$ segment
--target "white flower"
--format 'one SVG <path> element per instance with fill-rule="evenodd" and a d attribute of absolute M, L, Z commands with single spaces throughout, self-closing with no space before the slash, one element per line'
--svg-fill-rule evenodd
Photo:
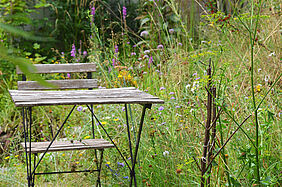
<path fill-rule="evenodd" d="M 164 156 L 168 156 L 169 155 L 169 151 L 164 151 L 163 154 Z"/>
<path fill-rule="evenodd" d="M 275 52 L 273 52 L 268 55 L 269 57 L 274 56 L 276 56 Z"/>

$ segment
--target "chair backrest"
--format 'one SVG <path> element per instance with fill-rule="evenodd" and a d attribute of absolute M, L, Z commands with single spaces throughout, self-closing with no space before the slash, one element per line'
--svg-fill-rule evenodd
<path fill-rule="evenodd" d="M 65 73 L 87 73 L 87 79 L 75 79 L 53 80 L 48 80 L 46 81 L 56 86 L 56 89 L 88 89 L 97 88 L 98 86 L 97 81 L 96 79 L 92 79 L 92 72 L 96 72 L 96 64 L 92 63 L 76 63 L 72 64 L 36 64 L 34 65 L 37 71 L 32 73 L 44 74 Z M 55 88 L 45 87 L 39 84 L 35 81 L 26 81 L 22 71 L 17 67 L 17 74 L 22 74 L 23 76 L 23 81 L 18 81 L 18 90 L 46 90 L 53 89 Z"/>

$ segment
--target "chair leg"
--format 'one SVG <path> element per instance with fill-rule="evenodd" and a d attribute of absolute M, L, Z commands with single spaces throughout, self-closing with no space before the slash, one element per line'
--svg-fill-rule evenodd
<path fill-rule="evenodd" d="M 96 185 L 98 187 L 98 186 L 101 187 L 101 183 L 100 178 L 102 165 L 103 157 L 103 152 L 104 150 L 103 149 L 101 150 L 100 161 L 98 165 L 100 167 L 97 168 L 98 172 L 97 180 Z"/>

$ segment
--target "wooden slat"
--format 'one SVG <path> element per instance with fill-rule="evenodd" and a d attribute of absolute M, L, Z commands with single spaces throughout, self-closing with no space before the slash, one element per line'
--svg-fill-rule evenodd
<path fill-rule="evenodd" d="M 56 89 L 79 89 L 92 88 L 96 88 L 98 87 L 97 80 L 95 79 L 69 79 L 71 80 L 65 79 L 67 80 L 50 80 L 46 81 L 56 86 L 55 90 Z M 45 87 L 43 86 L 38 84 L 36 81 L 18 81 L 18 89 L 21 90 L 44 90 L 53 89 L 55 88 Z"/>
<path fill-rule="evenodd" d="M 108 141 L 101 139 L 85 139 L 87 140 L 77 141 L 72 141 L 74 142 L 68 141 L 54 141 L 50 148 L 49 148 L 48 152 L 63 151 L 77 150 L 90 149 L 97 149 L 112 148 L 115 146 Z M 32 142 L 31 145 L 31 152 L 34 153 L 38 153 L 45 152 L 50 143 L 51 142 Z M 29 152 L 29 142 L 27 142 L 27 152 Z M 21 144 L 25 149 L 25 143 L 23 142 Z"/>
<path fill-rule="evenodd" d="M 70 73 L 89 72 L 95 72 L 96 70 L 96 64 L 94 63 L 75 63 L 71 64 L 35 64 L 34 66 L 36 67 L 37 71 L 32 73 Z M 23 73 L 17 66 L 17 74 L 23 74 Z"/>
<path fill-rule="evenodd" d="M 161 104 L 165 102 L 158 98 L 147 93 L 141 91 L 135 88 L 118 88 L 114 89 L 107 89 L 85 90 L 79 90 L 57 91 L 37 91 L 15 90 L 8 90 L 16 106 L 33 106 L 56 105 L 72 105 L 95 104 L 128 104 L 132 103 L 141 104 L 150 104 L 157 103 Z"/>

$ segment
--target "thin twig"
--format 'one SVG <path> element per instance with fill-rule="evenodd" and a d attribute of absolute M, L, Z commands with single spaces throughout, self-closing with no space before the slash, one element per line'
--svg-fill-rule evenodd
<path fill-rule="evenodd" d="M 235 134 L 247 120 L 248 119 L 252 116 L 251 113 L 250 115 L 243 120 L 243 121 L 237 128 L 230 136 L 219 150 L 214 156 L 208 165 L 207 168 L 208 169 L 211 164 L 216 157 L 226 145 L 231 139 Z"/>
<path fill-rule="evenodd" d="M 201 170 L 201 169 L 195 157 L 193 155 L 193 158 L 199 170 Z"/>

